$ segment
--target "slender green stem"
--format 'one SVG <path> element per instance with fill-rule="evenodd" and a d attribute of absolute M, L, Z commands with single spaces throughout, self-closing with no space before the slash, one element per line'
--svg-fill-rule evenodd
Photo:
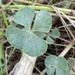
<path fill-rule="evenodd" d="M 3 12 L 5 11 L 2 11 L 2 14 L 4 21 L 5 24 L 7 29 L 8 25 L 8 24 L 5 13 Z"/>
<path fill-rule="evenodd" d="M 0 30 L 0 35 L 6 36 L 5 35 L 5 33 Z"/>
<path fill-rule="evenodd" d="M 28 5 L 30 7 L 34 8 L 36 10 L 47 10 L 52 12 L 56 12 L 55 11 L 52 7 L 53 6 L 32 6 Z M 5 7 L 10 10 L 12 8 L 17 8 L 17 9 L 25 7 L 26 5 L 0 5 L 0 7 L 5 8 Z M 58 10 L 66 14 L 74 13 L 72 14 L 75 15 L 75 10 L 67 9 L 63 8 L 59 8 L 57 7 Z"/>
<path fill-rule="evenodd" d="M 55 44 L 53 45 L 60 46 L 66 47 L 68 45 L 60 44 Z M 75 47 L 71 47 L 71 48 L 75 49 Z"/>
<path fill-rule="evenodd" d="M 9 62 L 9 59 L 15 50 L 17 48 L 14 47 L 9 55 L 8 60 Z"/>

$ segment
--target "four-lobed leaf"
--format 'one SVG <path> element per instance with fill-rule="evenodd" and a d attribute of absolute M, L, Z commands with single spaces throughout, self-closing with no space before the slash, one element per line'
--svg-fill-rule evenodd
<path fill-rule="evenodd" d="M 48 13 L 50 12 L 44 11 L 43 10 L 38 12 L 36 15 L 36 18 L 35 15 L 35 13 L 33 9 L 29 7 L 26 7 L 21 9 L 15 14 L 14 18 L 14 22 L 20 25 L 24 26 L 24 28 L 22 29 L 20 29 L 14 26 L 10 26 L 7 28 L 7 32 L 6 33 L 7 39 L 11 45 L 12 45 L 17 48 L 22 50 L 23 51 L 27 54 L 31 56 L 38 56 L 42 55 L 46 52 L 47 48 L 47 44 L 45 40 L 42 39 L 43 38 L 43 34 L 41 39 L 41 36 L 40 37 L 41 33 L 45 33 L 44 34 L 50 31 L 50 30 L 52 26 L 51 22 L 52 20 L 52 18 L 50 14 Z M 34 18 L 34 16 L 35 18 L 34 24 L 32 23 Z M 39 32 L 39 35 L 37 36 L 36 32 Z"/>
<path fill-rule="evenodd" d="M 48 56 L 45 60 L 45 64 L 48 75 L 54 75 L 55 72 L 56 74 L 57 75 L 61 75 L 59 74 L 63 75 L 67 75 L 68 69 L 68 63 L 66 59 L 62 57 L 57 56 L 59 57 L 52 55 Z"/>

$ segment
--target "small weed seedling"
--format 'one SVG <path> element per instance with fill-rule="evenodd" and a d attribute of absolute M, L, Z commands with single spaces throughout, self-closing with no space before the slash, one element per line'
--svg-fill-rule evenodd
<path fill-rule="evenodd" d="M 8 40 L 10 44 L 17 48 L 21 50 L 30 56 L 34 56 L 35 57 L 43 55 L 47 50 L 48 44 L 52 44 L 54 43 L 54 39 L 58 38 L 60 35 L 60 31 L 59 33 L 58 29 L 53 29 L 51 33 L 50 31 L 52 26 L 52 18 L 49 12 L 47 11 L 43 11 L 45 10 L 39 11 L 36 15 L 35 12 L 32 8 L 28 7 L 23 7 L 25 8 L 20 9 L 15 15 L 13 19 L 13 21 L 17 24 L 16 26 L 12 25 L 14 26 L 10 26 L 7 28 L 6 37 L 7 35 L 7 40 Z M 56 74 L 57 75 L 67 75 L 68 68 L 68 64 L 65 58 L 61 57 L 57 57 L 52 55 L 50 56 L 48 56 L 45 61 L 46 68 L 48 75 L 54 75 L 55 72 Z M 45 37 L 45 41 L 44 39 Z"/>

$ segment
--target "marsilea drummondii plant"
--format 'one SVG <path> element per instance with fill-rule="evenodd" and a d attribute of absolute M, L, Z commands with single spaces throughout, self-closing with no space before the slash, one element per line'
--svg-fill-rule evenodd
<path fill-rule="evenodd" d="M 11 25 L 7 28 L 6 35 L 7 39 L 10 44 L 16 48 L 20 49 L 21 50 L 30 56 L 40 56 L 44 54 L 47 50 L 48 44 L 54 44 L 54 39 L 58 38 L 60 36 L 60 32 L 56 28 L 54 29 L 50 32 L 52 25 L 52 17 L 48 11 L 42 10 L 40 11 L 36 14 L 33 8 L 27 7 L 25 7 L 21 9 L 16 12 L 16 15 L 15 13 L 13 20 L 15 24 L 16 22 L 16 26 L 14 25 L 11 26 Z M 53 56 L 55 55 L 51 55 L 47 57 L 45 61 L 45 64 L 48 75 L 54 75 L 54 74 L 58 75 L 62 74 L 60 75 L 67 75 L 68 68 L 68 64 L 65 58 L 61 57 Z"/>

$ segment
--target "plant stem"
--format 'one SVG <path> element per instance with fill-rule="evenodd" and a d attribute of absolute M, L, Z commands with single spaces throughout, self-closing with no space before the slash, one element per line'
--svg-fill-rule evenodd
<path fill-rule="evenodd" d="M 17 48 L 14 47 L 9 55 L 8 60 L 9 62 L 9 59 L 15 50 Z"/>
<path fill-rule="evenodd" d="M 51 7 L 53 6 L 32 6 L 28 5 L 28 7 L 31 7 L 35 9 L 36 10 L 45 10 L 53 12 L 55 12 L 55 10 Z M 25 7 L 27 5 L 0 5 L 0 7 L 5 8 L 6 6 L 7 9 L 16 8 L 18 9 L 21 8 Z M 58 10 L 66 14 L 71 14 L 71 12 L 74 16 L 75 14 L 75 10 L 67 9 L 63 8 L 59 8 L 57 7 Z"/>
<path fill-rule="evenodd" d="M 16 2 L 28 4 L 33 4 L 33 2 L 32 1 L 24 0 L 14 0 L 14 2 Z M 39 3 L 35 3 L 35 5 L 44 5 L 40 3 Z"/>
<path fill-rule="evenodd" d="M 5 36 L 6 34 L 0 30 L 0 35 L 1 35 Z"/>
<path fill-rule="evenodd" d="M 2 9 L 2 14 L 4 21 L 4 22 L 6 26 L 6 29 L 8 27 L 8 23 L 6 17 L 6 16 L 3 10 Z"/>

